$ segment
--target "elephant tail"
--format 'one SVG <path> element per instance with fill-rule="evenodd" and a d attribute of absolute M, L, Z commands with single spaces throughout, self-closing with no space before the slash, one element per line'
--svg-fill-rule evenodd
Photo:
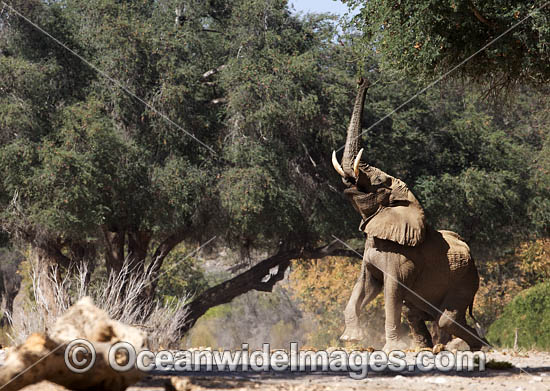
<path fill-rule="evenodd" d="M 481 325 L 474 316 L 473 313 L 473 298 L 472 301 L 469 305 L 468 308 L 468 312 L 470 316 L 474 322 L 474 324 L 476 331 L 481 338 L 483 338 L 485 337 L 485 333 Z"/>

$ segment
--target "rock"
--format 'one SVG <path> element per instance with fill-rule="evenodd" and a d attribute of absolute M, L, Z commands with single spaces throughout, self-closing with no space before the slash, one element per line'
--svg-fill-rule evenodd
<path fill-rule="evenodd" d="M 434 346 L 432 350 L 434 354 L 437 354 L 444 350 L 445 350 L 445 346 L 443 344 L 439 343 Z"/>
<path fill-rule="evenodd" d="M 52 330 L 48 333 L 51 338 L 58 341 L 70 341 L 81 338 L 96 342 L 105 342 L 113 344 L 120 341 L 125 341 L 130 343 L 134 346 L 143 348 L 146 344 L 147 337 L 144 332 L 134 327 L 126 325 L 118 321 L 110 319 L 104 311 L 96 307 L 90 297 L 84 297 L 66 311 L 62 316 L 58 318 Z"/>
<path fill-rule="evenodd" d="M 32 385 L 30 385 L 24 388 L 24 391 L 68 391 L 68 389 L 59 385 L 47 381 L 43 381 Z"/>
<path fill-rule="evenodd" d="M 449 381 L 445 378 L 440 376 L 436 377 L 431 377 L 427 379 L 426 378 L 426 382 L 433 384 L 445 384 Z"/>
<path fill-rule="evenodd" d="M 166 383 L 165 388 L 168 391 L 191 391 L 193 387 L 193 383 L 192 383 L 190 378 L 186 377 L 171 377 L 169 381 L 169 382 Z"/>
<path fill-rule="evenodd" d="M 446 350 L 454 352 L 459 351 L 468 351 L 470 350 L 469 346 L 466 342 L 459 338 L 455 338 L 450 341 L 450 342 L 446 344 L 445 348 Z"/>
<path fill-rule="evenodd" d="M 0 367 L 0 384 L 5 384 L 3 391 L 18 390 L 28 385 L 46 380 L 74 390 L 86 390 L 92 389 L 100 391 L 106 390 L 121 391 L 140 379 L 143 375 L 135 368 L 125 372 L 118 372 L 112 369 L 108 360 L 109 348 L 115 343 L 121 341 L 129 342 L 139 352 L 146 347 L 146 334 L 138 329 L 110 319 L 105 312 L 96 307 L 90 298 L 83 298 L 58 319 L 51 331 L 48 335 L 38 334 L 33 334 L 22 344 L 7 354 L 4 365 Z M 95 352 L 95 363 L 86 371 L 82 373 L 71 371 L 65 361 L 65 352 L 74 339 L 83 339 L 89 341 Z M 78 359 L 83 361 L 85 367 L 94 355 L 88 354 L 79 353 Z M 120 365 L 127 358 L 123 354 L 116 358 Z"/>

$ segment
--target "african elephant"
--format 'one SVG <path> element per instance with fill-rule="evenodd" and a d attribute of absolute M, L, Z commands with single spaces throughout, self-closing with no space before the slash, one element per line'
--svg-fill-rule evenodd
<path fill-rule="evenodd" d="M 406 308 L 405 314 L 410 326 L 417 347 L 431 347 L 433 342 L 425 324 L 425 320 L 434 320 L 443 332 L 459 337 L 468 343 L 471 349 L 479 349 L 486 342 L 466 322 L 466 310 L 471 307 L 479 285 L 478 273 L 468 246 L 456 233 L 449 231 L 437 231 L 427 224 L 422 206 L 405 183 L 364 162 L 362 158 L 363 149 L 359 150 L 359 144 L 362 115 L 368 81 L 361 79 L 350 124 L 348 128 L 343 158 L 340 165 L 334 151 L 332 161 L 335 169 L 341 176 L 346 187 L 344 193 L 362 217 L 360 229 L 367 236 L 361 273 L 353 289 L 351 296 L 344 312 L 346 328 L 341 340 L 360 340 L 363 336 L 358 317 L 359 311 L 383 290 L 385 305 L 385 319 L 386 351 L 403 348 L 398 333 L 403 303 Z"/>

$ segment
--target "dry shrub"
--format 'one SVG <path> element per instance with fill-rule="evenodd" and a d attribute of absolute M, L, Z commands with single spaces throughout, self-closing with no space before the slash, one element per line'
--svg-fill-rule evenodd
<path fill-rule="evenodd" d="M 543 238 L 538 240 L 525 241 L 518 246 L 513 254 L 494 260 L 478 262 L 480 273 L 480 287 L 475 302 L 474 313 L 486 330 L 503 312 L 504 307 L 508 304 L 517 296 L 519 292 L 536 284 L 544 281 L 550 277 L 550 238 Z"/>
<path fill-rule="evenodd" d="M 119 272 L 113 271 L 105 277 L 94 278 L 90 283 L 87 266 L 84 262 L 64 273 L 60 273 L 56 266 L 50 274 L 41 272 L 36 258 L 31 258 L 27 272 L 31 283 L 30 292 L 25 297 L 22 303 L 14 308 L 14 314 L 6 314 L 11 318 L 13 325 L 9 337 L 14 344 L 20 344 L 31 334 L 37 332 L 47 332 L 59 316 L 65 312 L 70 306 L 84 296 L 90 296 L 98 307 L 104 310 L 113 319 L 144 329 L 149 334 L 149 346 L 152 350 L 178 347 L 183 335 L 178 329 L 185 319 L 187 312 L 186 304 L 188 297 L 163 301 L 155 299 L 146 300 L 142 294 L 154 278 L 153 267 L 146 267 L 142 273 L 134 273 L 127 260 Z M 42 290 L 45 285 L 53 290 L 53 301 L 46 298 L 47 294 Z"/>
<path fill-rule="evenodd" d="M 534 283 L 541 282 L 550 277 L 550 237 L 541 239 L 525 242 L 520 245 L 516 252 L 521 261 L 519 264 L 519 268 L 527 283 L 531 284 Z"/>
<path fill-rule="evenodd" d="M 523 289 L 517 280 L 511 279 L 498 280 L 485 278 L 481 277 L 480 286 L 476 296 L 474 308 L 474 315 L 481 325 L 484 331 L 501 315 L 505 306 Z"/>
<path fill-rule="evenodd" d="M 308 331 L 306 344 L 316 348 L 324 348 L 341 344 L 338 339 L 344 329 L 344 321 L 343 312 L 360 271 L 360 262 L 350 262 L 349 258 L 338 257 L 328 257 L 317 260 L 304 260 L 296 262 L 290 276 L 293 298 L 298 301 L 299 308 L 304 312 L 306 318 L 310 319 L 312 323 Z M 376 299 L 367 305 L 361 316 L 361 320 L 367 332 L 367 338 L 363 343 L 369 346 L 383 345 L 384 337 L 384 322 L 383 295 L 379 295 Z"/>

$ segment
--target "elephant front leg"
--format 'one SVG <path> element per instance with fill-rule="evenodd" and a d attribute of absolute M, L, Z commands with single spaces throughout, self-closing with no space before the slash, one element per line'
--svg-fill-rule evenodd
<path fill-rule="evenodd" d="M 339 339 L 343 341 L 358 341 L 364 339 L 366 336 L 360 324 L 359 318 L 361 309 L 372 300 L 380 293 L 382 288 L 381 283 L 375 280 L 366 266 L 366 262 L 364 260 L 363 263 L 361 273 L 352 291 L 352 293 L 344 311 L 345 323 L 345 331 Z"/>
<path fill-rule="evenodd" d="M 385 312 L 386 317 L 385 321 L 386 343 L 382 350 L 388 352 L 394 350 L 402 350 L 408 348 L 408 345 L 399 339 L 399 328 L 401 321 L 401 317 L 404 293 L 403 295 L 403 289 L 400 285 L 397 278 L 398 274 L 386 269 L 384 275 L 384 290 Z"/>

